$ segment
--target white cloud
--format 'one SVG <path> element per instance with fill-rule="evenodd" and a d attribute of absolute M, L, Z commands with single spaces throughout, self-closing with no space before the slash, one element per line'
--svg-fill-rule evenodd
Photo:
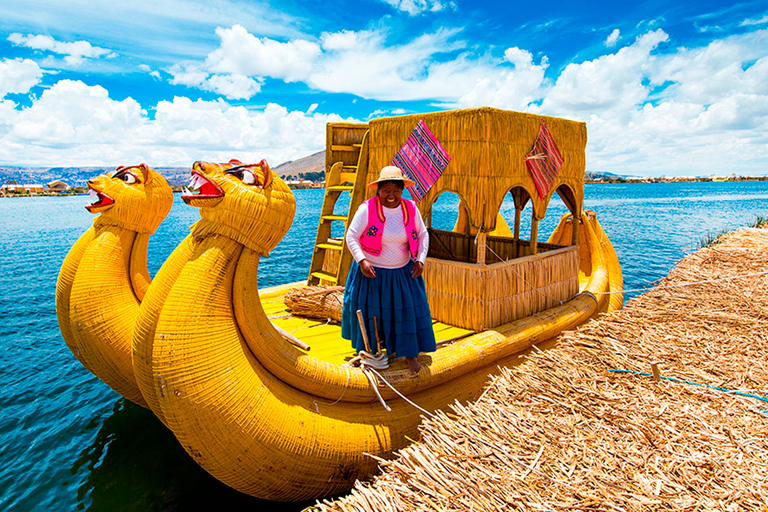
<path fill-rule="evenodd" d="M 266 76 L 290 82 L 306 79 L 320 50 L 316 43 L 300 40 L 283 43 L 266 38 L 258 38 L 249 33 L 241 25 L 236 25 L 229 29 L 217 28 L 216 33 L 221 39 L 220 46 L 208 55 L 203 63 L 190 62 L 182 63 L 173 66 L 169 71 L 173 76 L 171 83 L 195 87 L 220 94 L 230 99 L 249 99 L 259 92 Z"/>
<path fill-rule="evenodd" d="M 160 73 L 156 70 L 152 70 L 152 69 L 149 65 L 145 64 L 141 64 L 138 66 L 139 70 L 140 70 L 148 74 L 157 80 L 161 80 L 161 76 Z"/>
<path fill-rule="evenodd" d="M 60 42 L 49 36 L 45 35 L 39 35 L 12 33 L 7 39 L 15 45 L 22 46 L 37 50 L 49 51 L 59 55 L 64 55 L 64 61 L 71 66 L 77 66 L 83 63 L 87 59 L 93 59 L 101 57 L 112 58 L 116 56 L 114 52 L 103 48 L 92 46 L 88 41 Z"/>
<path fill-rule="evenodd" d="M 217 93 L 231 99 L 249 99 L 260 91 L 263 79 L 249 77 L 238 74 L 211 74 L 203 65 L 196 63 L 181 63 L 173 66 L 169 71 L 174 77 L 169 82 L 176 85 L 183 85 Z"/>
<path fill-rule="evenodd" d="M 479 79 L 471 91 L 459 98 L 457 106 L 464 107 L 486 105 L 504 109 L 517 110 L 529 110 L 532 103 L 540 99 L 543 93 L 545 71 L 548 66 L 548 59 L 544 56 L 539 65 L 534 64 L 532 53 L 513 46 L 505 51 L 505 60 L 514 65 L 513 69 L 499 72 L 497 76 Z"/>
<path fill-rule="evenodd" d="M 620 30 L 618 29 L 614 29 L 610 35 L 609 35 L 604 44 L 608 47 L 612 47 L 616 45 L 618 40 L 620 36 Z"/>
<path fill-rule="evenodd" d="M 652 30 L 627 43 L 615 30 L 617 47 L 599 57 L 552 69 L 546 57 L 517 46 L 506 49 L 503 59 L 471 52 L 457 30 L 441 29 L 392 46 L 384 29 L 324 33 L 314 42 L 301 39 L 284 42 L 255 37 L 239 26 L 219 30 L 220 47 L 197 60 L 180 63 L 172 69 L 173 82 L 212 91 L 226 98 L 249 98 L 261 91 L 268 78 L 303 82 L 318 91 L 351 93 L 367 99 L 400 101 L 425 100 L 460 107 L 490 106 L 541 113 L 588 122 L 588 170 L 643 175 L 684 175 L 722 172 L 765 173 L 768 156 L 768 29 L 714 40 L 702 47 L 682 48 L 662 30 Z M 18 161 L 20 154 L 42 165 L 95 165 L 145 161 L 153 165 L 189 165 L 193 160 L 266 159 L 274 165 L 310 154 L 324 147 L 325 123 L 340 117 L 317 113 L 317 105 L 308 103 L 304 111 L 291 111 L 272 103 L 258 111 L 219 101 L 194 101 L 180 97 L 144 107 L 155 112 L 153 119 L 133 100 L 114 101 L 103 88 L 62 80 L 23 108 L 10 101 L 0 101 L 0 162 Z M 0 93 L 26 93 L 41 81 L 42 71 L 31 61 L 5 59 L 0 64 Z M 393 115 L 394 106 L 376 105 Z M 139 68 L 151 73 L 150 66 Z"/>
<path fill-rule="evenodd" d="M 370 99 L 385 100 L 419 100 L 428 99 L 454 102 L 460 96 L 472 90 L 477 80 L 497 73 L 491 65 L 462 53 L 445 60 L 446 55 L 455 54 L 466 46 L 465 42 L 455 40 L 456 30 L 441 29 L 433 33 L 422 35 L 402 45 L 387 46 L 385 32 L 373 30 L 356 32 L 326 33 L 321 36 L 322 56 L 307 82 L 316 89 L 331 92 L 346 92 Z"/>
<path fill-rule="evenodd" d="M 396 9 L 407 13 L 411 16 L 413 16 L 427 12 L 438 12 L 449 9 L 455 11 L 457 8 L 456 3 L 451 1 L 447 2 L 442 2 L 439 0 L 382 0 Z"/>
<path fill-rule="evenodd" d="M 29 92 L 29 90 L 40 82 L 43 72 L 36 63 L 28 59 L 3 59 L 0 63 L 0 99 L 9 93 L 22 94 Z"/>
<path fill-rule="evenodd" d="M 319 44 L 303 40 L 295 40 L 283 43 L 267 38 L 256 38 L 240 25 L 236 25 L 229 29 L 217 28 L 216 33 L 221 39 L 221 46 L 208 55 L 205 67 L 215 73 L 232 74 L 247 76 L 269 76 L 291 82 L 306 79 L 310 72 L 314 62 L 320 53 Z"/>
<path fill-rule="evenodd" d="M 387 100 L 412 100 L 435 99 L 452 102 L 472 90 L 478 80 L 498 74 L 491 63 L 458 52 L 466 46 L 465 42 L 455 40 L 458 30 L 441 29 L 436 32 L 422 35 L 401 45 L 387 46 L 386 32 L 381 30 L 349 31 L 321 34 L 319 44 L 303 40 L 296 40 L 284 43 L 265 38 L 256 38 L 238 25 L 217 31 L 222 43 L 201 62 L 189 61 L 175 65 L 169 70 L 173 77 L 172 82 L 219 93 L 231 99 L 249 99 L 259 92 L 266 78 L 276 78 L 287 82 L 304 81 L 313 88 L 323 91 L 355 94 L 368 99 Z M 458 55 L 447 59 L 443 57 L 452 53 Z"/>
<path fill-rule="evenodd" d="M 70 80 L 61 80 L 48 89 L 27 108 L 19 109 L 7 101 L 0 101 L 0 161 L 31 165 L 119 165 L 143 161 L 152 166 L 190 166 L 195 160 L 226 161 L 234 157 L 246 161 L 258 161 L 265 157 L 273 166 L 319 151 L 325 146 L 325 123 L 332 121 L 355 121 L 335 115 L 319 114 L 311 107 L 308 112 L 289 111 L 284 107 L 271 103 L 260 112 L 229 104 L 225 101 L 195 101 L 182 97 L 160 102 L 155 106 L 155 116 L 152 120 L 136 101 L 130 98 L 120 101 L 112 100 L 104 88 Z"/>
<path fill-rule="evenodd" d="M 759 25 L 768 23 L 768 15 L 765 15 L 760 18 L 752 18 L 743 20 L 741 23 L 742 26 Z"/>
<path fill-rule="evenodd" d="M 749 174 L 764 174 L 768 149 L 768 56 L 768 30 L 717 40 L 702 48 L 679 48 L 667 53 L 655 52 L 668 37 L 662 31 L 644 34 L 631 45 L 594 60 L 568 65 L 558 78 L 553 88 L 547 91 L 542 102 L 542 112 L 586 121 L 589 133 L 587 152 L 589 169 L 624 174 L 657 175 L 681 175 L 741 172 Z"/>
<path fill-rule="evenodd" d="M 554 86 L 547 94 L 542 103 L 542 109 L 551 112 L 559 112 L 565 115 L 580 115 L 586 113 L 612 111 L 617 112 L 630 112 L 649 98 L 649 87 L 643 83 L 651 71 L 651 52 L 662 42 L 668 40 L 668 35 L 661 30 L 656 30 L 639 37 L 632 45 L 622 48 L 614 54 L 609 54 L 587 62 L 569 64 L 558 77 Z"/>

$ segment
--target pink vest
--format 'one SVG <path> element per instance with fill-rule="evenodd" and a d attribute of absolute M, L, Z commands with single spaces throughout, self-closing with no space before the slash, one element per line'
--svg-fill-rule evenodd
<path fill-rule="evenodd" d="M 381 203 L 378 196 L 374 197 L 366 201 L 368 212 L 368 221 L 364 232 L 360 239 L 361 248 L 366 252 L 376 255 L 381 254 L 383 229 L 386 220 Z M 407 237 L 411 258 L 415 261 L 418 255 L 418 233 L 415 226 L 415 202 L 405 199 L 401 199 L 401 203 L 403 212 L 403 220 Z"/>

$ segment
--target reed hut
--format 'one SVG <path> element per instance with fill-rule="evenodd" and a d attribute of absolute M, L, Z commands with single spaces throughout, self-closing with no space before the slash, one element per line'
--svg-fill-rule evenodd
<path fill-rule="evenodd" d="M 381 168 L 389 164 L 419 122 L 423 122 L 449 155 L 450 161 L 439 178 L 417 205 L 430 229 L 430 250 L 424 274 L 431 309 L 434 319 L 476 331 L 491 328 L 544 310 L 570 299 L 578 292 L 578 222 L 574 226 L 568 246 L 538 242 L 538 223 L 545 217 L 550 200 L 556 192 L 576 219 L 580 219 L 583 203 L 583 178 L 585 169 L 586 123 L 485 107 L 371 120 L 367 148 L 366 183 L 376 179 Z M 546 191 L 539 190 L 527 164 L 544 124 L 562 157 L 562 165 Z M 460 214 L 466 218 L 460 231 L 431 229 L 433 203 L 445 192 L 455 193 L 460 198 Z M 495 236 L 502 201 L 509 192 L 515 204 L 514 236 Z M 529 239 L 521 238 L 521 214 L 530 201 L 532 207 L 531 230 Z M 366 198 L 376 193 L 368 188 Z"/>

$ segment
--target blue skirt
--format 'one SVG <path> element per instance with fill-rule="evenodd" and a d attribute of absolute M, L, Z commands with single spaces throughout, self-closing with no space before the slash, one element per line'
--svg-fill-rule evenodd
<path fill-rule="evenodd" d="M 423 277 L 411 278 L 413 261 L 398 269 L 375 268 L 376 278 L 365 277 L 358 264 L 353 261 L 347 280 L 344 295 L 342 317 L 342 338 L 350 340 L 355 351 L 366 350 L 356 314 L 357 309 L 362 311 L 372 352 L 377 353 L 374 320 L 375 315 L 380 339 L 384 342 L 388 354 L 400 357 L 417 357 L 420 352 L 431 352 L 437 349 Z"/>

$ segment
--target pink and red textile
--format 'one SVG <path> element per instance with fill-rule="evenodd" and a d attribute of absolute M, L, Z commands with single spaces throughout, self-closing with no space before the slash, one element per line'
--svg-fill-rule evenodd
<path fill-rule="evenodd" d="M 450 157 L 440 143 L 429 130 L 423 120 L 420 120 L 405 143 L 392 160 L 391 164 L 397 166 L 410 178 L 416 183 L 412 186 L 407 187 L 414 200 L 418 203 L 423 198 L 441 175 L 443 171 L 450 161 Z"/>
<path fill-rule="evenodd" d="M 541 120 L 540 129 L 536 139 L 532 150 L 526 155 L 526 164 L 534 180 L 538 192 L 541 198 L 545 198 L 558 174 L 564 160 L 557 147 L 548 129 L 544 120 Z"/>

